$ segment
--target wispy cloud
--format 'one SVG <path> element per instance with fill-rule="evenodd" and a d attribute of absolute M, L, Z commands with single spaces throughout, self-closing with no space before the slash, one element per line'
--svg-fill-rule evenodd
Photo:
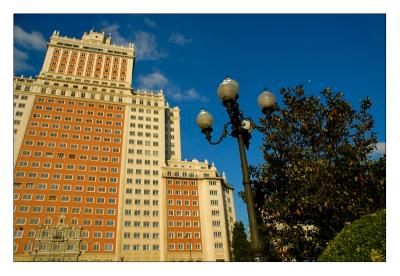
<path fill-rule="evenodd" d="M 169 84 L 169 80 L 162 74 L 159 72 L 153 72 L 153 73 L 145 75 L 140 75 L 137 77 L 138 83 L 138 87 L 140 88 L 153 89 L 159 89 L 164 88 Z"/>
<path fill-rule="evenodd" d="M 120 31 L 120 25 L 114 23 L 112 24 L 106 21 L 101 23 L 104 30 L 107 34 L 111 34 L 112 42 L 116 44 L 126 45 L 130 42 L 134 42 L 135 52 L 136 56 L 138 60 L 158 60 L 167 56 L 166 52 L 162 49 L 159 48 L 156 37 L 155 35 L 147 32 L 141 31 L 135 31 L 130 33 L 130 35 L 126 36 L 121 35 Z"/>
<path fill-rule="evenodd" d="M 147 89 L 163 89 L 167 97 L 174 100 L 179 102 L 186 101 L 196 101 L 207 102 L 210 100 L 206 97 L 201 95 L 196 89 L 192 88 L 182 90 L 179 85 L 171 81 L 164 75 L 160 72 L 157 71 L 150 74 L 144 75 L 139 75 L 137 79 L 138 79 L 138 88 Z"/>
<path fill-rule="evenodd" d="M 14 72 L 29 71 L 33 71 L 34 69 L 34 67 L 27 62 L 28 60 L 28 56 L 25 52 L 21 51 L 14 47 L 14 57 L 13 55 L 14 61 Z"/>
<path fill-rule="evenodd" d="M 108 35 L 111 35 L 111 39 L 113 43 L 120 45 L 128 45 L 129 41 L 120 34 L 119 29 L 120 26 L 116 24 L 109 24 L 108 22 L 104 22 L 101 24 L 105 27 L 103 28 L 104 32 Z"/>
<path fill-rule="evenodd" d="M 145 17 L 144 20 L 145 24 L 153 28 L 157 28 L 158 27 L 157 23 L 153 20 L 147 17 Z"/>
<path fill-rule="evenodd" d="M 378 142 L 376 145 L 376 149 L 371 153 L 377 155 L 382 155 L 386 153 L 386 143 L 384 142 Z"/>
<path fill-rule="evenodd" d="M 155 35 L 142 31 L 138 31 L 134 33 L 134 40 L 136 55 L 139 60 L 157 60 L 166 57 L 167 55 L 165 51 L 161 49 L 159 49 L 157 41 Z"/>
<path fill-rule="evenodd" d="M 43 36 L 41 32 L 33 31 L 30 33 L 26 31 L 16 24 L 14 27 L 14 42 L 15 44 L 24 48 L 42 51 L 46 50 L 46 41 Z"/>
<path fill-rule="evenodd" d="M 185 90 L 182 91 L 179 87 L 175 86 L 172 86 L 166 89 L 166 93 L 167 97 L 169 97 L 175 100 L 180 102 L 185 101 L 195 101 L 208 102 L 209 100 L 206 96 L 201 96 L 199 92 L 196 89 L 192 88 Z"/>
<path fill-rule="evenodd" d="M 192 39 L 190 38 L 185 37 L 183 34 L 177 33 L 172 33 L 169 38 L 169 40 L 170 42 L 178 45 L 183 46 L 188 43 L 192 42 Z"/>

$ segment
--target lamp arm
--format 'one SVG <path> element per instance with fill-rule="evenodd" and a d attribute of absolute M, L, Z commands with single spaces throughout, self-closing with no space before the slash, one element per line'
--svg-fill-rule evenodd
<path fill-rule="evenodd" d="M 211 134 L 212 129 L 206 129 L 202 132 L 205 134 L 206 138 L 210 144 L 215 145 L 216 145 L 222 142 L 223 139 L 227 136 L 228 132 L 227 127 L 228 129 L 228 124 L 227 122 L 224 126 L 222 133 L 220 137 L 217 141 L 214 142 L 210 139 L 212 139 Z"/>

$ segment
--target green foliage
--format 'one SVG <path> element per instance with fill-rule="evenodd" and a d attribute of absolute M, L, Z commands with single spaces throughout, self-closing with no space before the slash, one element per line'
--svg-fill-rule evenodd
<path fill-rule="evenodd" d="M 247 239 L 247 235 L 246 235 L 243 223 L 240 221 L 234 223 L 233 234 L 232 242 L 233 252 L 233 260 L 236 262 L 247 262 L 252 261 L 252 256 L 250 248 L 250 244 L 248 240 Z"/>
<path fill-rule="evenodd" d="M 328 88 L 322 91 L 322 97 L 306 96 L 301 85 L 292 89 L 282 89 L 283 105 L 276 107 L 275 112 L 267 114 L 265 118 L 260 119 L 264 130 L 264 143 L 262 147 L 265 163 L 257 167 L 251 167 L 252 185 L 256 207 L 260 218 L 270 234 L 275 250 L 283 260 L 316 260 L 331 239 L 347 224 L 364 215 L 385 207 L 385 155 L 377 160 L 370 159 L 370 155 L 377 142 L 376 135 L 373 131 L 373 118 L 368 112 L 372 103 L 368 98 L 360 101 L 360 110 L 356 111 L 343 97 L 343 93 L 336 93 Z"/>
<path fill-rule="evenodd" d="M 329 242 L 327 247 L 319 258 L 318 260 L 331 262 L 342 261 L 364 262 L 369 261 L 385 261 L 386 251 L 386 210 L 384 209 L 372 214 L 364 216 L 348 225 L 331 241 Z"/>

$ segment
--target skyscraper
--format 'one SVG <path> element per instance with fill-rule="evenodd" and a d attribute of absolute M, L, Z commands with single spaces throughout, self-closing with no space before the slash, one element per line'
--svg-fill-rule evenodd
<path fill-rule="evenodd" d="M 14 77 L 14 260 L 20 261 L 230 261 L 230 248 L 231 230 L 235 217 L 233 202 L 232 188 L 217 171 L 214 165 L 207 162 L 181 161 L 180 122 L 180 109 L 167 105 L 164 91 L 132 90 L 132 75 L 135 62 L 135 49 L 132 43 L 127 46 L 112 45 L 111 37 L 102 32 L 92 30 L 83 34 L 82 39 L 62 37 L 57 30 L 52 34 L 42 68 L 36 78 Z"/>

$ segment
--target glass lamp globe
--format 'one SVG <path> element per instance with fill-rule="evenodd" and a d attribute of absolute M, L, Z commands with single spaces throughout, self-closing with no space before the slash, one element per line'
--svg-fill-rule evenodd
<path fill-rule="evenodd" d="M 258 103 L 261 108 L 263 111 L 263 112 L 268 109 L 270 109 L 274 107 L 276 103 L 276 98 L 274 94 L 266 89 L 264 89 L 264 91 L 259 95 L 258 99 Z"/>
<path fill-rule="evenodd" d="M 212 115 L 208 112 L 202 109 L 196 118 L 196 122 L 200 129 L 202 130 L 212 128 L 213 120 L 213 119 Z"/>
<path fill-rule="evenodd" d="M 231 100 L 236 100 L 239 90 L 239 86 L 238 82 L 234 80 L 227 77 L 221 83 L 218 87 L 217 92 L 217 94 L 221 101 L 223 102 Z"/>

